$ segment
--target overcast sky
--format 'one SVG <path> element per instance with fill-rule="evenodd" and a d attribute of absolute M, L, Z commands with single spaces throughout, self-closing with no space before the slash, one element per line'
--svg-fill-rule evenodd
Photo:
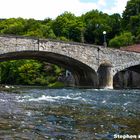
<path fill-rule="evenodd" d="M 128 0 L 0 0 L 0 6 L 1 4 L 0 11 L 0 18 L 10 18 L 15 17 L 15 18 L 19 17 L 26 18 L 30 18 L 41 19 L 41 20 L 49 17 L 50 18 L 55 18 L 59 15 L 66 11 L 74 13 L 77 17 L 78 16 L 93 9 L 97 9 L 100 11 L 108 13 L 108 14 L 119 13 L 121 14 L 125 8 L 126 4 Z"/>

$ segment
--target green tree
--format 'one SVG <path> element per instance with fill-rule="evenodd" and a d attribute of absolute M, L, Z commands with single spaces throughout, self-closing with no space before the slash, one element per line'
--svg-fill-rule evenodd
<path fill-rule="evenodd" d="M 44 38 L 47 38 L 56 39 L 56 37 L 51 27 L 52 26 L 46 25 L 41 25 L 40 30 L 41 31 Z"/>
<path fill-rule="evenodd" d="M 1 76 L 0 74 L 1 78 L 1 81 L 0 82 L 3 84 L 14 84 L 12 83 L 17 84 L 18 83 L 20 79 L 19 78 L 18 67 L 22 65 L 23 63 L 24 65 L 24 61 L 20 61 L 22 60 L 18 61 L 13 61 L 1 62 L 0 64 Z"/>
<path fill-rule="evenodd" d="M 24 28 L 25 20 L 21 18 L 16 18 L 18 19 L 13 18 L 9 18 L 11 19 L 3 20 L 0 22 L 0 33 L 2 34 L 6 34 L 19 35 L 23 35 L 24 33 Z"/>
<path fill-rule="evenodd" d="M 57 37 L 62 38 L 62 37 L 67 39 L 69 40 L 78 41 L 78 42 L 82 41 L 82 33 L 84 29 L 84 25 L 80 18 L 76 17 L 74 14 L 67 12 L 64 13 L 56 18 L 53 23 L 53 26 L 52 27 L 54 32 Z"/>
<path fill-rule="evenodd" d="M 30 19 L 26 20 L 26 22 L 24 28 L 25 34 L 23 35 L 27 36 L 40 37 L 40 38 L 43 37 L 43 34 L 40 28 L 41 28 L 41 22 L 34 19 Z"/>
<path fill-rule="evenodd" d="M 56 85 L 53 83 L 55 83 L 59 84 L 58 79 L 59 75 L 63 72 L 63 69 L 55 65 L 46 63 L 47 62 L 42 62 L 35 60 L 11 60 L 13 61 L 1 62 L 0 65 L 0 74 L 1 72 L 0 79 L 0 83 L 3 84 L 15 84 L 32 85 Z M 62 85 L 61 83 L 60 85 Z"/>
<path fill-rule="evenodd" d="M 56 39 L 56 35 L 54 33 L 52 28 L 53 20 L 49 18 L 47 19 L 46 19 L 42 21 L 41 20 L 41 24 L 40 29 L 43 34 L 43 37 L 48 38 Z"/>
<path fill-rule="evenodd" d="M 105 30 L 107 33 L 107 39 L 110 39 L 110 36 L 108 36 L 112 31 L 112 22 L 110 16 L 101 12 L 100 12 L 97 10 L 92 10 L 92 11 L 85 13 L 87 14 L 82 15 L 82 18 L 84 22 L 86 25 L 85 34 L 84 32 L 85 41 L 88 43 L 100 44 L 101 46 L 103 43 L 103 31 Z"/>
<path fill-rule="evenodd" d="M 129 0 L 127 3 L 125 10 L 123 13 L 122 17 L 123 16 L 122 24 L 123 22 L 123 28 L 126 30 L 130 30 L 134 33 L 136 27 L 135 26 L 139 25 L 140 21 L 139 19 L 140 13 L 140 0 Z"/>
<path fill-rule="evenodd" d="M 76 18 L 75 20 L 71 22 L 69 29 L 69 39 L 75 41 L 80 42 L 84 42 L 84 37 L 83 39 L 84 36 L 85 26 L 83 22 L 82 22 L 80 18 Z"/>
<path fill-rule="evenodd" d="M 133 16 L 130 17 L 129 28 L 129 30 L 134 34 L 132 35 L 137 35 L 138 33 L 138 29 L 140 26 L 140 13 L 139 15 Z"/>
<path fill-rule="evenodd" d="M 127 3 L 125 10 L 123 13 L 123 17 L 122 22 L 123 28 L 125 31 L 129 31 L 132 32 L 132 33 L 135 37 L 135 43 L 139 43 L 140 41 L 139 42 L 140 38 L 140 0 L 129 0 Z"/>
<path fill-rule="evenodd" d="M 69 23 L 75 19 L 75 16 L 73 14 L 66 12 L 56 18 L 53 23 L 53 26 L 52 27 L 55 34 L 55 35 L 59 37 L 62 36 L 69 38 L 69 27 L 71 23 Z"/>
<path fill-rule="evenodd" d="M 122 28 L 121 23 L 122 19 L 120 15 L 121 14 L 114 13 L 116 14 L 110 15 L 110 19 L 108 21 L 108 25 L 110 25 L 112 29 L 111 32 L 108 33 L 109 40 L 113 38 L 117 35 L 119 35 L 122 30 Z"/>

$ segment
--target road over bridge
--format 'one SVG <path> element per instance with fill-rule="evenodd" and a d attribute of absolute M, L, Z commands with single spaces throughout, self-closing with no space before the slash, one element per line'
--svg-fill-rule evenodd
<path fill-rule="evenodd" d="M 140 53 L 130 52 L 113 49 L 105 48 L 101 46 L 97 46 L 88 44 L 77 43 L 73 42 L 66 42 L 53 40 L 24 37 L 6 36 L 0 36 L 0 62 L 4 61 L 16 59 L 35 59 L 47 61 L 47 62 L 59 65 L 72 72 L 75 82 L 75 86 L 91 87 L 96 88 L 113 88 L 113 78 L 117 73 L 126 69 L 130 69 L 139 73 L 140 73 Z"/>

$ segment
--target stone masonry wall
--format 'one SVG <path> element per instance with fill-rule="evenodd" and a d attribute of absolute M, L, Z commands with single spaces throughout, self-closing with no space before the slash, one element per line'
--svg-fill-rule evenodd
<path fill-rule="evenodd" d="M 98 69 L 101 64 L 106 63 L 111 64 L 112 66 L 112 72 L 114 76 L 117 72 L 127 68 L 131 66 L 140 65 L 140 53 L 128 52 L 123 51 L 114 49 L 105 48 L 101 46 L 96 46 L 87 44 L 68 42 L 56 41 L 50 40 L 46 40 L 34 38 L 5 36 L 0 36 L 0 54 L 3 54 L 11 52 L 26 51 L 38 51 L 51 52 L 67 56 L 85 64 L 93 69 L 97 72 Z"/>

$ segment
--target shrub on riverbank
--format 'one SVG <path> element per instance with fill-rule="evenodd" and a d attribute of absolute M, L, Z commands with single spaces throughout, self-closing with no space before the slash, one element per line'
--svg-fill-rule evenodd
<path fill-rule="evenodd" d="M 12 61 L 9 61 L 0 63 L 0 74 L 1 72 L 0 79 L 0 83 L 2 84 L 19 85 L 17 84 L 26 85 L 41 85 L 58 86 L 58 83 L 57 83 L 59 75 L 60 75 L 62 71 L 63 73 L 63 69 L 55 65 L 50 64 L 42 62 L 35 60 L 16 60 Z M 63 85 L 62 83 L 61 85 Z"/>

